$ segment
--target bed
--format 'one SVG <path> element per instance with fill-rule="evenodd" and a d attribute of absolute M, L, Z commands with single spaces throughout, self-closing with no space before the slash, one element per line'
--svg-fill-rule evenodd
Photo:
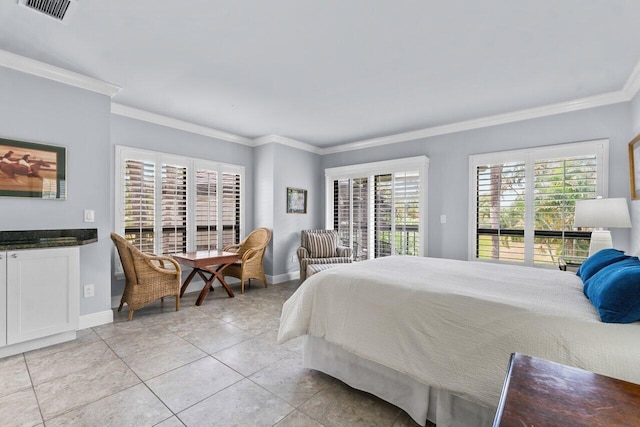
<path fill-rule="evenodd" d="M 280 343 L 304 335 L 304 366 L 330 374 L 355 388 L 370 392 L 403 409 L 419 424 L 424 425 L 427 419 L 440 426 L 455 425 L 479 426 L 492 424 L 511 353 L 517 352 L 565 364 L 640 384 L 640 322 L 625 324 L 602 323 L 595 308 L 582 292 L 582 280 L 574 274 L 557 270 L 421 257 L 387 257 L 337 267 L 319 273 L 306 280 L 283 306 L 278 339 Z"/>

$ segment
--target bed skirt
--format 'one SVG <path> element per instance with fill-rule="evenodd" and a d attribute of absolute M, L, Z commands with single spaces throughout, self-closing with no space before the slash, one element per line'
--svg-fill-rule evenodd
<path fill-rule="evenodd" d="M 368 392 L 402 409 L 423 427 L 428 419 L 439 427 L 456 426 L 480 427 L 479 426 L 492 426 L 496 408 L 487 408 L 461 398 L 441 389 L 421 383 L 406 375 L 374 362 L 359 357 L 323 339 L 306 335 L 304 339 L 304 367 L 320 371 L 340 380 L 354 388 Z"/>

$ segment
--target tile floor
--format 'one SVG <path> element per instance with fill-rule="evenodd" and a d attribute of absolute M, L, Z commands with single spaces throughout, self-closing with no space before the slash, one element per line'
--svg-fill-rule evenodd
<path fill-rule="evenodd" d="M 400 409 L 366 393 L 355 390 L 328 375 L 302 368 L 301 338 L 278 346 L 276 338 L 282 304 L 297 288 L 297 280 L 264 288 L 258 281 L 241 296 L 238 286 L 236 298 L 228 298 L 223 290 L 216 288 L 199 308 L 195 306 L 196 293 L 186 294 L 181 302 L 181 311 L 175 312 L 170 298 L 162 306 L 159 302 L 137 311 L 131 323 L 126 321 L 127 309 L 115 314 L 114 323 L 80 331 L 76 340 L 0 360 L 0 422 L 1 426 L 156 426 L 163 427 L 186 426 L 383 426 L 387 427 L 417 426 L 409 416 Z"/>

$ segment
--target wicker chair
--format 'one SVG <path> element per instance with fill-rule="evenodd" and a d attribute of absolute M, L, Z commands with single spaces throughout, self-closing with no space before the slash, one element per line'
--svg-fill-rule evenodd
<path fill-rule="evenodd" d="M 258 279 L 262 281 L 266 288 L 268 285 L 263 266 L 263 261 L 267 246 L 271 238 L 271 233 L 269 229 L 265 228 L 258 228 L 250 233 L 242 242 L 236 245 L 227 246 L 223 250 L 229 252 L 235 252 L 240 254 L 241 260 L 229 266 L 223 271 L 223 275 L 237 278 L 241 280 L 241 293 L 244 294 L 244 286 L 245 280 Z"/>
<path fill-rule="evenodd" d="M 301 246 L 296 250 L 300 265 L 300 283 L 307 279 L 307 266 L 310 264 L 340 264 L 352 262 L 352 250 L 348 247 L 338 245 L 338 236 L 336 230 L 327 230 L 321 229 L 317 230 L 301 230 Z M 324 257 L 313 257 L 312 242 L 309 240 L 311 235 L 331 236 L 332 244 L 331 253 Z"/>
<path fill-rule="evenodd" d="M 129 307 L 128 320 L 132 319 L 134 311 L 158 299 L 164 300 L 164 296 L 176 296 L 176 311 L 179 310 L 181 279 L 181 269 L 178 263 L 170 257 L 147 254 L 140 251 L 119 235 L 111 232 L 111 238 L 118 251 L 126 280 L 124 292 L 118 310 L 120 312 L 125 301 Z M 173 269 L 165 268 L 165 261 L 173 265 Z"/>

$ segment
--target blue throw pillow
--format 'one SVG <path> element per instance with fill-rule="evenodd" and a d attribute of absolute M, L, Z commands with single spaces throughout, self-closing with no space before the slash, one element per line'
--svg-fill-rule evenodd
<path fill-rule="evenodd" d="M 630 258 L 630 256 L 625 255 L 624 252 L 616 249 L 609 248 L 607 249 L 602 249 L 586 259 L 577 271 L 577 275 L 585 282 L 604 267 L 622 260 Z"/>
<path fill-rule="evenodd" d="M 604 267 L 585 282 L 583 290 L 599 313 L 601 321 L 607 323 L 630 323 L 640 320 L 640 260 L 634 256 Z"/>

